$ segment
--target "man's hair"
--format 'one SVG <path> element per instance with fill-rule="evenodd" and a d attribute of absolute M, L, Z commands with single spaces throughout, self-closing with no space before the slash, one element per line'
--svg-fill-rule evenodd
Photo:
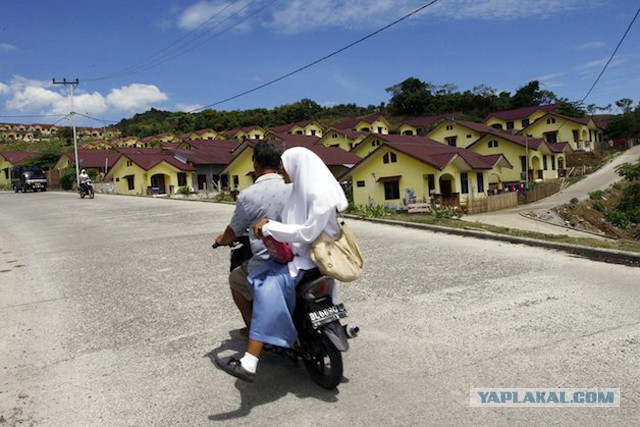
<path fill-rule="evenodd" d="M 278 170 L 280 165 L 282 151 L 279 146 L 270 141 L 266 141 L 262 140 L 262 141 L 257 142 L 254 148 L 253 161 L 264 169 L 271 169 Z"/>

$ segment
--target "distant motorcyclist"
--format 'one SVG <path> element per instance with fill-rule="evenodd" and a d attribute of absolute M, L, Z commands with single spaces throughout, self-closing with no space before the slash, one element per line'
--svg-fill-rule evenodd
<path fill-rule="evenodd" d="M 79 176 L 79 185 L 81 190 L 86 190 L 87 185 L 90 181 L 90 177 L 87 173 L 85 169 L 82 169 L 82 170 Z"/>

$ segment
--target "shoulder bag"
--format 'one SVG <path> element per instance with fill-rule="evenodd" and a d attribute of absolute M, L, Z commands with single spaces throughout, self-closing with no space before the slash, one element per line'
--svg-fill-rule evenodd
<path fill-rule="evenodd" d="M 311 245 L 311 258 L 317 264 L 318 268 L 322 274 L 335 278 L 343 282 L 350 282 L 355 280 L 361 276 L 363 265 L 363 259 L 361 251 L 355 236 L 352 232 L 346 225 L 343 218 L 341 216 L 338 220 L 339 235 L 334 238 L 323 232 Z"/>

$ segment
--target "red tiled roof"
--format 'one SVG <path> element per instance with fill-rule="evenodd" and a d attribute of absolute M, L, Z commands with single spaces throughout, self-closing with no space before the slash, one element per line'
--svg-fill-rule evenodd
<path fill-rule="evenodd" d="M 143 154 L 137 153 L 123 154 L 123 156 L 132 161 L 143 169 L 148 170 L 155 166 L 163 161 L 183 171 L 192 171 L 194 170 L 193 166 L 187 163 L 184 163 L 174 157 L 174 155 L 168 154 L 147 153 Z"/>
<path fill-rule="evenodd" d="M 371 124 L 375 121 L 381 118 L 387 121 L 384 117 L 382 113 L 374 113 L 367 116 L 362 117 L 358 118 L 352 118 L 343 120 L 336 123 L 332 125 L 333 128 L 340 129 L 353 129 L 357 124 L 361 122 L 365 122 Z"/>
<path fill-rule="evenodd" d="M 557 104 L 548 104 L 548 105 L 524 107 L 510 110 L 498 111 L 499 112 L 490 113 L 483 121 L 485 122 L 493 117 L 506 121 L 516 120 L 521 119 L 527 118 L 536 111 L 541 110 L 547 112 L 551 112 L 557 110 Z"/>
<path fill-rule="evenodd" d="M 112 167 L 122 155 L 120 152 L 108 150 L 96 150 L 78 149 L 79 166 L 83 168 L 97 168 Z M 75 164 L 75 157 L 74 152 L 70 152 L 63 154 L 69 159 L 72 164 Z"/>
<path fill-rule="evenodd" d="M 0 155 L 6 159 L 9 163 L 16 164 L 33 157 L 38 153 L 34 152 L 17 151 L 15 152 L 0 152 Z"/>
<path fill-rule="evenodd" d="M 294 147 L 303 147 L 307 148 L 319 156 L 327 166 L 346 165 L 352 165 L 357 163 L 362 159 L 354 154 L 337 147 L 325 147 L 316 143 L 319 138 L 315 136 L 284 134 L 270 134 L 277 138 L 274 142 L 281 145 L 283 150 Z M 258 141 L 247 141 L 249 146 L 254 147 Z"/>
<path fill-rule="evenodd" d="M 461 112 L 451 112 L 453 113 L 448 113 L 431 116 L 420 117 L 410 118 L 405 120 L 400 124 L 405 124 L 413 127 L 418 128 L 430 126 L 444 119 L 455 119 L 455 117 L 461 115 Z"/>

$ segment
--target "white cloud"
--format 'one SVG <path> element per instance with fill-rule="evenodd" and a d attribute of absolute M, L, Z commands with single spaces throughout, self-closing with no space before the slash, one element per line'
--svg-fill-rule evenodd
<path fill-rule="evenodd" d="M 0 94 L 9 96 L 4 105 L 7 111 L 22 112 L 30 112 L 42 114 L 66 115 L 72 110 L 70 94 L 63 87 L 55 88 L 51 82 L 32 80 L 19 76 L 14 76 L 12 80 L 7 84 L 0 82 Z M 73 100 L 73 110 L 79 113 L 92 115 L 118 111 L 127 113 L 144 111 L 170 99 L 157 86 L 137 83 L 111 90 L 106 97 L 98 92 L 86 93 L 76 89 Z"/>
<path fill-rule="evenodd" d="M 249 7 L 252 2 L 240 2 L 242 3 L 214 0 L 207 1 L 203 0 L 191 5 L 181 13 L 178 19 L 178 27 L 187 30 L 194 30 L 201 26 L 204 28 L 218 28 L 222 30 L 232 26 L 236 30 L 249 28 L 247 24 L 233 24 L 236 22 L 251 13 L 253 9 Z"/>
<path fill-rule="evenodd" d="M 21 112 L 30 111 L 35 111 L 45 109 L 59 102 L 65 98 L 62 95 L 39 85 L 31 85 L 21 86 L 19 83 L 11 86 L 12 96 L 6 103 L 7 110 L 16 110 Z"/>
<path fill-rule="evenodd" d="M 157 105 L 169 99 L 167 95 L 159 90 L 158 86 L 143 84 L 133 84 L 117 89 L 113 89 L 106 98 L 107 103 L 111 106 L 119 110 L 128 111 L 144 110 Z"/>
<path fill-rule="evenodd" d="M 190 112 L 194 110 L 198 110 L 202 108 L 204 106 L 200 104 L 191 104 L 177 103 L 175 107 L 177 111 L 184 112 Z"/>
<path fill-rule="evenodd" d="M 594 42 L 589 42 L 581 44 L 575 47 L 579 50 L 588 50 L 597 49 L 602 47 L 605 46 L 605 43 L 600 41 L 592 41 Z"/>
<path fill-rule="evenodd" d="M 424 0 L 292 0 L 273 13 L 273 21 L 269 26 L 275 30 L 286 33 L 295 33 L 331 27 L 350 28 L 375 28 L 385 24 L 425 5 Z M 427 15 L 456 19 L 508 20 L 520 18 L 545 17 L 573 10 L 594 7 L 602 4 L 604 0 L 537 0 L 535 7 L 523 7 L 523 0 L 447 0 L 430 5 L 414 17 L 418 18 Z"/>
<path fill-rule="evenodd" d="M 16 47 L 10 44 L 4 43 L 0 43 L 0 53 L 5 53 L 11 51 L 16 50 Z"/>

